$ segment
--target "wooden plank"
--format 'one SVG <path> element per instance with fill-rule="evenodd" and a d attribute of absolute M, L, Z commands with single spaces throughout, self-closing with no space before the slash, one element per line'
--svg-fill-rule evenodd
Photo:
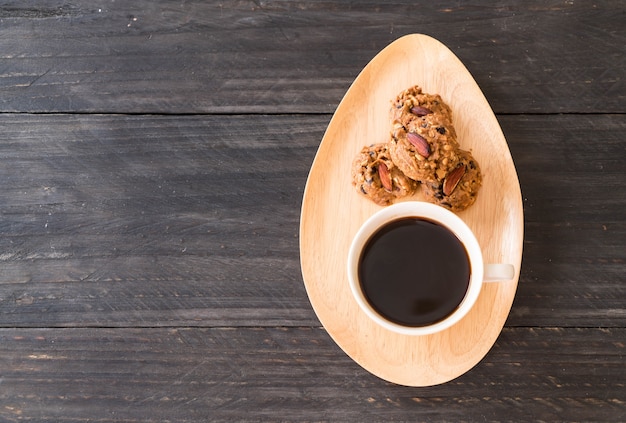
<path fill-rule="evenodd" d="M 416 389 L 391 384 L 374 377 L 347 358 L 322 329 L 313 328 L 115 329 L 0 329 L 0 373 L 3 379 L 0 394 L 0 417 L 3 421 L 108 422 L 170 421 L 185 422 L 216 421 L 363 421 L 363 417 L 370 421 L 576 421 L 597 422 L 620 421 L 626 418 L 626 370 L 624 363 L 626 329 L 507 328 L 486 358 L 468 373 L 444 385 Z"/>
<path fill-rule="evenodd" d="M 295 324 L 318 324 L 307 299 L 300 277 L 298 254 L 298 231 L 299 209 L 306 175 L 327 117 L 225 117 L 165 117 L 4 115 L 0 118 L 5 134 L 0 147 L 2 187 L 0 191 L 0 244 L 2 248 L 0 280 L 1 325 L 137 325 L 223 324 L 252 325 L 264 320 L 272 325 Z M 246 128 L 255 126 L 253 138 Z"/>
<path fill-rule="evenodd" d="M 302 284 L 297 241 L 301 201 L 307 173 L 330 116 L 324 115 L 232 116 L 4 115 L 0 115 L 0 181 L 0 327 L 112 326 L 283 326 L 318 325 Z M 626 119 L 624 115 L 499 116 L 520 178 L 525 208 L 525 240 L 520 281 L 507 326 L 624 327 L 626 215 L 623 186 Z"/>
<path fill-rule="evenodd" d="M 624 85 L 624 1 L 572 2 L 534 0 L 530 2 L 475 2 L 466 5 L 451 1 L 416 4 L 407 0 L 385 4 L 367 2 L 267 1 L 260 3 L 231 0 L 207 2 L 199 0 L 156 4 L 151 1 L 113 2 L 97 5 L 90 1 L 24 0 L 5 2 L 0 8 L 1 112 L 212 113 L 250 112 L 255 113 L 331 113 L 359 71 L 388 43 L 408 33 L 425 33 L 441 40 L 455 52 L 471 71 L 497 113 L 624 112 L 626 89 Z"/>
<path fill-rule="evenodd" d="M 626 118 L 622 115 L 604 115 L 591 118 L 571 116 L 538 117 L 534 116 L 501 117 L 502 126 L 510 144 L 522 188 L 526 223 L 522 276 L 508 325 L 525 324 L 536 319 L 553 326 L 624 326 L 626 315 L 624 308 L 626 264 L 626 194 L 623 189 L 626 145 L 621 135 L 626 127 Z"/>

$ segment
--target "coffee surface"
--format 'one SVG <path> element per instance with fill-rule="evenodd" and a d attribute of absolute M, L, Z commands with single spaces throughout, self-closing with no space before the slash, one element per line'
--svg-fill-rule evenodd
<path fill-rule="evenodd" d="M 406 326 L 417 327 L 429 325 L 442 320 L 448 316 L 460 305 L 468 289 L 471 270 L 468 256 L 464 247 L 455 235 L 446 228 L 431 221 L 415 218 L 404 218 L 392 222 L 384 226 L 375 233 L 366 244 L 359 262 L 359 279 L 365 296 L 374 309 L 390 321 Z"/>

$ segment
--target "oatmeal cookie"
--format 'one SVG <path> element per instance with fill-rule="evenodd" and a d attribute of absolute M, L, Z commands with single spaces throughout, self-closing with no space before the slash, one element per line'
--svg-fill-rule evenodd
<path fill-rule="evenodd" d="M 458 151 L 459 145 L 455 138 L 450 135 L 450 131 L 436 129 L 432 127 L 409 124 L 411 129 L 407 132 L 403 127 L 394 128 L 389 145 L 389 151 L 391 159 L 402 172 L 409 177 L 419 182 L 425 183 L 443 179 L 447 173 L 457 166 L 459 159 Z"/>
<path fill-rule="evenodd" d="M 439 95 L 425 94 L 419 86 L 413 86 L 401 92 L 392 102 L 391 112 L 390 141 L 386 144 L 376 144 L 363 148 L 354 160 L 352 168 L 352 182 L 358 192 L 378 204 L 384 206 L 393 203 L 396 199 L 413 194 L 421 184 L 426 200 L 445 207 L 455 212 L 464 210 L 475 202 L 478 191 L 482 184 L 482 175 L 477 162 L 468 151 L 461 150 L 452 121 L 452 111 Z"/>
<path fill-rule="evenodd" d="M 423 93 L 419 86 L 414 86 L 400 93 L 392 103 L 391 112 L 391 121 L 393 126 L 402 125 L 406 130 L 410 130 L 409 126 L 412 125 L 418 126 L 427 125 L 434 128 L 444 128 L 452 137 L 456 138 L 452 121 L 452 113 L 449 107 L 437 93 L 435 95 Z"/>
<path fill-rule="evenodd" d="M 462 150 L 458 150 L 459 160 L 457 165 L 453 170 L 449 171 L 443 179 L 430 181 L 423 184 L 423 191 L 428 201 L 438 204 L 456 212 L 464 210 L 475 202 L 478 192 L 482 184 L 482 175 L 478 164 L 470 152 Z"/>
<path fill-rule="evenodd" d="M 380 205 L 388 205 L 398 198 L 404 197 L 413 194 L 417 188 L 417 183 L 403 174 L 401 170 L 394 164 L 390 157 L 387 144 L 382 143 L 364 147 L 354 159 L 352 169 L 353 184 L 358 192 Z"/>

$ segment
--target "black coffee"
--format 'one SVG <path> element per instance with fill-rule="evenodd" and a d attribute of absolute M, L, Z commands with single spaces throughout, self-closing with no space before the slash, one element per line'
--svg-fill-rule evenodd
<path fill-rule="evenodd" d="M 431 221 L 415 218 L 404 218 L 392 222 L 379 229 L 368 241 L 361 255 L 358 271 L 362 289 L 371 306 L 389 320 L 407 326 L 416 327 L 429 325 L 442 320 L 452 313 L 460 304 L 464 297 L 468 288 L 471 271 L 468 255 L 464 247 L 454 234 L 442 226 Z"/>

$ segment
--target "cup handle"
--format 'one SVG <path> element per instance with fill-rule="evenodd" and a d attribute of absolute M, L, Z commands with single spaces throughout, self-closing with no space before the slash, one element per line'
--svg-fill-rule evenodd
<path fill-rule="evenodd" d="M 509 264 L 484 264 L 484 271 L 483 282 L 498 282 L 509 281 L 514 278 L 515 270 L 513 265 Z"/>

